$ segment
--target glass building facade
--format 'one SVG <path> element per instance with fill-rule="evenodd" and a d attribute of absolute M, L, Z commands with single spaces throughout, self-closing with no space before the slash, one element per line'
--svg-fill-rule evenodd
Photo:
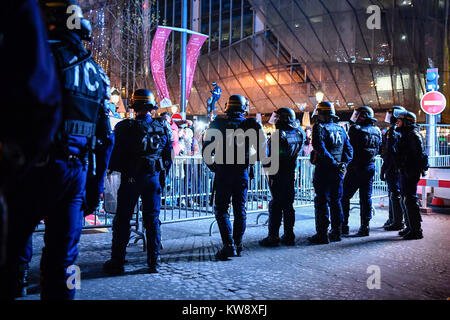
<path fill-rule="evenodd" d="M 316 104 L 315 93 L 320 89 L 325 93 L 325 99 L 334 102 L 338 113 L 351 113 L 353 108 L 364 105 L 372 106 L 381 119 L 383 111 L 393 105 L 403 105 L 416 112 L 422 122 L 426 116 L 419 110 L 420 100 L 425 91 L 425 79 L 426 69 L 432 66 L 440 69 L 440 86 L 450 102 L 448 79 L 449 73 L 448 36 L 449 0 L 188 0 L 188 28 L 210 36 L 203 46 L 198 63 L 186 114 L 206 114 L 206 102 L 210 95 L 211 83 L 215 80 L 221 87 L 223 92 L 219 103 L 219 112 L 223 111 L 227 98 L 233 94 L 242 94 L 248 97 L 251 103 L 251 113 L 270 113 L 277 108 L 286 106 L 294 108 L 296 112 L 312 111 Z M 167 46 L 166 74 L 172 102 L 180 104 L 180 33 L 173 31 Z M 181 27 L 181 0 L 153 0 L 158 24 Z M 155 89 L 150 74 L 144 83 L 151 89 Z M 450 122 L 450 113 L 447 109 L 442 116 Z"/>
<path fill-rule="evenodd" d="M 247 96 L 252 103 L 251 113 L 269 113 L 279 107 L 286 106 L 293 107 L 297 111 L 311 111 L 316 103 L 315 92 L 320 89 L 325 93 L 325 99 L 334 102 L 337 110 L 351 112 L 354 107 L 368 105 L 381 112 L 393 105 L 403 105 L 416 112 L 422 121 L 426 116 L 419 110 L 420 100 L 425 91 L 425 71 L 431 64 L 443 71 L 448 68 L 448 58 L 445 54 L 445 27 L 449 1 L 435 0 L 389 0 L 385 1 L 353 0 L 202 0 L 199 7 L 200 32 L 209 35 L 209 40 L 204 44 L 197 68 L 187 111 L 188 114 L 205 114 L 211 81 L 215 81 L 222 87 L 223 95 L 219 102 L 222 111 L 229 95 L 238 93 Z M 179 101 L 179 54 L 175 51 L 175 59 L 167 71 L 170 91 L 173 101 Z M 448 81 L 448 73 L 441 72 L 441 88 L 446 89 Z M 193 1 L 190 1 L 191 29 L 193 18 Z M 181 5 L 180 1 L 173 1 L 172 5 Z"/>

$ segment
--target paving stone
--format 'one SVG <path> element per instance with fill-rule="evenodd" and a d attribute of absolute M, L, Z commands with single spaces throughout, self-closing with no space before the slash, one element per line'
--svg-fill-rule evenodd
<path fill-rule="evenodd" d="M 424 239 L 406 242 L 394 232 L 386 232 L 381 228 L 387 217 L 387 210 L 377 208 L 377 215 L 372 219 L 370 236 L 362 238 L 346 237 L 340 242 L 324 245 L 310 245 L 306 238 L 315 233 L 313 208 L 306 207 L 297 210 L 295 230 L 297 246 L 289 247 L 264 248 L 258 245 L 258 241 L 267 235 L 267 226 L 255 224 L 256 214 L 248 214 L 248 226 L 244 239 L 243 257 L 234 257 L 225 262 L 216 261 L 214 254 L 222 246 L 217 226 L 211 238 L 208 233 L 211 220 L 204 220 L 162 225 L 163 245 L 160 274 L 146 274 L 146 255 L 142 248 L 142 241 L 128 246 L 126 272 L 124 276 L 108 277 L 102 273 L 102 264 L 110 257 L 111 233 L 83 234 L 80 243 L 80 253 L 77 263 L 82 272 L 81 288 L 77 293 L 77 299 L 98 299 L 103 300 L 126 299 L 259 299 L 409 299 L 447 299 L 450 295 L 450 216 L 441 214 L 423 216 Z M 33 237 L 34 243 L 34 253 L 31 266 L 29 295 L 23 299 L 39 299 L 39 264 L 43 242 L 43 233 L 35 233 Z M 380 267 L 381 289 L 367 289 L 367 281 L 370 275 L 367 271 L 369 266 Z M 354 210 L 350 217 L 351 234 L 359 229 L 359 214 Z"/>

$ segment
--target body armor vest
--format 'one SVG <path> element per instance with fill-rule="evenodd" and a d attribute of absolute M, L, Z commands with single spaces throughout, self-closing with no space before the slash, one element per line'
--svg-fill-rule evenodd
<path fill-rule="evenodd" d="M 304 138 L 302 134 L 299 130 L 280 130 L 280 161 L 287 160 L 292 160 L 292 159 L 296 160 L 297 156 L 300 151 L 303 144 Z"/>
<path fill-rule="evenodd" d="M 378 152 L 382 142 L 382 137 L 381 132 L 377 126 L 371 125 L 359 126 L 361 125 L 353 125 L 350 129 L 349 136 L 350 134 L 350 141 L 354 150 L 354 154 L 355 156 L 352 162 L 365 165 L 373 162 Z"/>
<path fill-rule="evenodd" d="M 401 135 L 397 132 L 396 132 L 394 127 L 390 127 L 386 133 L 385 136 L 383 148 L 383 166 L 385 167 L 386 171 L 394 170 L 398 169 L 396 167 L 395 158 L 394 153 L 395 155 L 395 148 L 399 140 L 400 136 Z"/>
<path fill-rule="evenodd" d="M 408 128 L 401 132 L 401 137 L 398 142 L 395 155 L 397 160 L 396 163 L 399 169 L 405 169 L 409 171 L 414 171 L 419 172 L 428 170 L 429 164 L 428 156 L 425 152 L 425 146 L 424 148 L 423 138 L 416 128 Z"/>
<path fill-rule="evenodd" d="M 79 56 L 67 47 L 59 45 L 52 48 L 57 66 L 60 73 L 61 81 L 64 86 L 63 91 L 63 125 L 62 130 L 63 136 L 74 135 L 92 138 L 95 136 L 96 125 L 99 109 L 103 107 L 104 101 L 109 98 L 109 80 L 100 66 L 97 65 L 88 52 L 84 57 Z"/>
<path fill-rule="evenodd" d="M 164 165 L 162 161 L 162 154 L 165 140 L 164 137 L 168 135 L 166 128 L 161 120 L 156 119 L 150 123 L 145 120 L 137 120 L 127 119 L 122 121 L 121 125 L 117 129 L 119 130 L 116 141 L 116 145 L 121 153 L 120 167 L 116 170 L 131 175 L 143 172 L 148 173 L 154 173 L 164 169 Z"/>
<path fill-rule="evenodd" d="M 244 133 L 253 128 L 258 136 L 258 130 L 260 127 L 259 123 L 254 119 L 250 119 L 222 118 L 216 118 L 213 123 L 211 127 L 220 130 L 222 134 L 223 138 L 223 161 L 226 166 L 227 164 L 227 150 L 229 151 L 230 146 L 233 146 L 234 150 L 234 160 L 233 164 L 228 164 L 229 165 L 235 165 L 238 167 L 247 167 L 249 163 L 250 153 L 250 142 L 248 137 L 236 135 L 233 137 L 227 135 L 227 129 L 236 132 L 236 130 L 242 129 Z M 242 148 L 244 148 L 245 156 L 245 164 L 238 163 L 238 155 L 242 152 Z M 230 139 L 234 139 L 231 141 Z"/>
<path fill-rule="evenodd" d="M 318 124 L 324 133 L 323 137 L 325 144 L 325 146 L 328 151 L 334 158 L 336 162 L 341 162 L 344 145 L 344 142 L 346 137 L 346 133 L 344 129 L 336 123 L 331 122 L 329 123 L 324 123 Z"/>

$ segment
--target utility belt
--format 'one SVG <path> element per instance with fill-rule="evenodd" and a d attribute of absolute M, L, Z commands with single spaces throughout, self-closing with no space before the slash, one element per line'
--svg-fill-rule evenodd
<path fill-rule="evenodd" d="M 136 165 L 136 171 L 139 172 L 144 172 L 147 174 L 154 174 L 156 173 L 164 170 L 164 166 L 163 162 L 161 158 L 157 159 L 139 158 Z"/>
<path fill-rule="evenodd" d="M 51 159 L 55 159 L 67 161 L 72 160 L 78 160 L 84 164 L 88 164 L 89 160 L 89 152 L 84 152 L 84 151 L 77 155 L 71 153 L 67 150 L 56 148 L 56 149 L 51 151 L 49 155 L 50 160 Z"/>
<path fill-rule="evenodd" d="M 65 120 L 62 130 L 56 134 L 56 138 L 54 143 L 47 154 L 43 155 L 40 161 L 34 166 L 39 167 L 45 166 L 51 160 L 59 160 L 68 161 L 79 160 L 84 165 L 89 165 L 89 172 L 94 176 L 96 171 L 95 164 L 95 155 L 94 151 L 96 142 L 95 131 L 96 125 L 92 123 L 74 120 Z M 83 147 L 76 147 L 81 149 L 79 154 L 73 154 L 70 150 L 68 143 L 68 135 L 75 135 L 89 138 L 87 144 Z"/>

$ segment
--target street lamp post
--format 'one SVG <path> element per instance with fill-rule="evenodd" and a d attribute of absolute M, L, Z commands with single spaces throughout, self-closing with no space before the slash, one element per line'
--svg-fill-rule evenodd
<path fill-rule="evenodd" d="M 181 114 L 183 119 L 186 119 L 186 56 L 187 36 L 187 32 L 182 32 L 181 55 Z M 183 0 L 182 9 L 182 29 L 187 30 L 187 0 Z"/>

